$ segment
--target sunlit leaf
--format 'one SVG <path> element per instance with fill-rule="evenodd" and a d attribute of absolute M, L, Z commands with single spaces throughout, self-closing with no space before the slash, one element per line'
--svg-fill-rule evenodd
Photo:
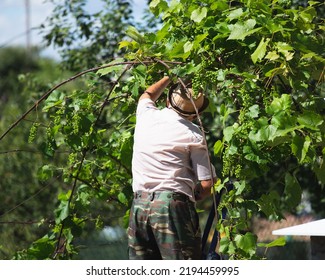
<path fill-rule="evenodd" d="M 256 28 L 254 29 L 255 24 L 256 26 L 256 21 L 252 19 L 250 19 L 243 23 L 239 22 L 233 25 L 228 25 L 228 26 L 231 31 L 230 36 L 229 34 L 228 40 L 243 40 L 248 36 L 252 34 L 253 34 L 261 29 L 261 27 Z"/>
<path fill-rule="evenodd" d="M 260 247 L 270 248 L 280 246 L 284 246 L 286 243 L 286 238 L 284 237 L 280 237 L 269 243 L 258 243 L 257 246 Z"/>
<path fill-rule="evenodd" d="M 202 7 L 201 9 L 201 7 L 197 9 L 192 12 L 191 17 L 191 18 L 194 22 L 199 23 L 207 16 L 207 11 L 208 11 L 206 7 Z"/>
<path fill-rule="evenodd" d="M 224 146 L 223 142 L 220 140 L 218 140 L 214 145 L 214 155 L 219 156 L 221 156 L 222 151 Z"/>
<path fill-rule="evenodd" d="M 233 10 L 229 13 L 228 18 L 230 21 L 234 19 L 238 18 L 243 15 L 243 10 L 242 8 L 238 8 L 238 9 Z"/>
<path fill-rule="evenodd" d="M 270 40 L 268 37 L 265 41 L 265 38 L 262 38 L 258 46 L 254 52 L 251 56 L 253 63 L 255 63 L 263 59 L 265 55 L 267 46 Z"/>

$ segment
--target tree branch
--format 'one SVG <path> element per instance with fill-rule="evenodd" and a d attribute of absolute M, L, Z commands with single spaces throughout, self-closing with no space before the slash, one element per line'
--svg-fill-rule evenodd
<path fill-rule="evenodd" d="M 88 73 L 97 71 L 106 68 L 119 65 L 126 65 L 133 66 L 139 64 L 148 64 L 155 63 L 155 61 L 151 60 L 145 60 L 147 61 L 143 61 L 139 62 L 140 61 L 132 62 L 134 61 L 121 62 L 111 63 L 97 67 L 92 68 L 81 72 L 67 79 L 53 87 L 48 91 L 39 99 L 35 102 L 33 106 L 31 107 L 18 119 L 0 136 L 0 141 L 13 129 L 28 115 L 38 107 L 40 103 L 41 103 L 49 97 L 51 93 L 60 87 L 84 75 Z M 166 63 L 176 64 L 180 64 L 179 62 L 175 62 L 167 61 Z"/>

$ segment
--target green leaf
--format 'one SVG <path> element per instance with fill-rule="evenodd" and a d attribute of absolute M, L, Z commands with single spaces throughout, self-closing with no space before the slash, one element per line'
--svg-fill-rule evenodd
<path fill-rule="evenodd" d="M 124 165 L 128 167 L 130 165 L 132 158 L 133 142 L 133 138 L 130 132 L 124 132 L 122 135 L 120 142 L 121 142 L 120 152 L 120 156 L 121 161 Z"/>
<path fill-rule="evenodd" d="M 69 215 L 69 205 L 68 201 L 61 201 L 60 205 L 59 206 L 55 211 L 56 215 L 56 219 L 55 220 L 57 224 L 61 222 L 66 219 Z"/>
<path fill-rule="evenodd" d="M 254 64 L 258 61 L 260 61 L 264 58 L 266 51 L 267 46 L 270 40 L 268 37 L 265 41 L 265 38 L 262 38 L 258 46 L 254 52 L 251 56 L 252 60 Z"/>
<path fill-rule="evenodd" d="M 193 45 L 193 42 L 188 41 L 184 44 L 183 49 L 184 47 L 184 52 L 186 53 L 191 51 L 193 47 L 194 43 Z"/>
<path fill-rule="evenodd" d="M 128 202 L 127 198 L 125 194 L 121 192 L 121 193 L 118 194 L 118 199 L 122 204 L 127 205 L 128 203 Z"/>
<path fill-rule="evenodd" d="M 171 58 L 186 58 L 190 55 L 189 54 L 184 52 L 184 44 L 187 42 L 179 41 L 181 42 L 177 42 L 170 46 L 169 54 Z"/>
<path fill-rule="evenodd" d="M 46 100 L 43 109 L 43 111 L 46 112 L 51 108 L 59 105 L 62 104 L 63 101 L 65 97 L 65 94 L 59 91 L 53 91 L 50 95 Z"/>
<path fill-rule="evenodd" d="M 235 238 L 234 240 L 238 248 L 242 249 L 243 251 L 247 253 L 251 256 L 255 254 L 256 248 L 256 246 L 257 236 L 249 232 L 248 232 L 244 235 L 242 235 L 238 234 Z"/>
<path fill-rule="evenodd" d="M 205 34 L 200 34 L 195 37 L 193 44 L 193 48 L 196 49 L 200 47 L 200 43 L 210 34 L 207 33 L 203 33 Z"/>
<path fill-rule="evenodd" d="M 264 159 L 262 159 L 260 153 L 252 151 L 250 147 L 246 146 L 244 146 L 244 150 L 245 156 L 244 156 L 247 160 L 255 162 L 259 164 L 264 164 L 268 162 Z"/>
<path fill-rule="evenodd" d="M 248 36 L 260 30 L 262 28 L 261 27 L 253 29 L 256 24 L 256 22 L 254 19 L 250 19 L 243 23 L 239 22 L 233 25 L 228 25 L 228 27 L 231 31 L 231 33 L 228 38 L 228 40 L 243 40 Z"/>
<path fill-rule="evenodd" d="M 128 228 L 129 224 L 130 210 L 131 209 L 128 209 L 123 217 L 123 226 L 124 228 Z"/>
<path fill-rule="evenodd" d="M 286 239 L 285 237 L 281 237 L 269 243 L 258 243 L 257 245 L 258 247 L 262 247 L 269 248 L 279 246 L 284 246 L 286 243 Z"/>
<path fill-rule="evenodd" d="M 226 142 L 230 142 L 235 131 L 234 127 L 232 126 L 228 126 L 230 127 L 227 127 L 223 130 L 224 138 Z"/>
<path fill-rule="evenodd" d="M 300 164 L 301 163 L 304 161 L 304 160 L 306 156 L 309 149 L 310 145 L 312 142 L 309 136 L 304 137 L 298 136 L 300 135 L 295 135 L 292 141 L 291 148 L 293 153 L 297 158 Z"/>
<path fill-rule="evenodd" d="M 229 14 L 227 18 L 231 21 L 232 20 L 238 18 L 243 14 L 243 9 L 241 8 L 237 8 L 239 9 L 232 10 Z"/>
<path fill-rule="evenodd" d="M 282 66 L 274 68 L 265 73 L 265 77 L 273 77 L 273 76 L 281 74 L 285 72 L 286 70 L 285 66 L 282 65 Z"/>
<path fill-rule="evenodd" d="M 165 23 L 161 29 L 157 32 L 156 37 L 156 41 L 159 42 L 169 34 L 169 30 L 171 26 L 170 23 Z"/>
<path fill-rule="evenodd" d="M 53 169 L 52 167 L 48 165 L 46 165 L 42 166 L 39 170 L 37 174 L 38 179 L 41 181 L 46 181 L 51 178 L 53 177 L 54 171 L 53 173 Z"/>
<path fill-rule="evenodd" d="M 230 242 L 228 238 L 224 237 L 223 236 L 220 240 L 219 252 L 220 251 L 222 253 L 228 253 L 228 250 Z"/>
<path fill-rule="evenodd" d="M 166 1 L 162 0 L 152 0 L 149 5 L 150 11 L 152 11 L 153 12 L 155 16 L 157 16 L 161 13 L 167 10 L 168 10 L 168 5 Z"/>
<path fill-rule="evenodd" d="M 274 61 L 278 59 L 280 57 L 276 51 L 270 51 L 272 52 L 268 52 L 266 56 L 265 57 L 265 58 L 271 60 L 269 61 Z"/>
<path fill-rule="evenodd" d="M 299 183 L 296 178 L 289 173 L 286 173 L 285 180 L 285 187 L 284 194 L 286 195 L 285 200 L 286 198 L 286 204 L 288 205 L 289 209 L 292 209 L 298 206 L 301 201 L 302 191 L 302 190 Z"/>
<path fill-rule="evenodd" d="M 228 9 L 228 5 L 226 1 L 212 1 L 212 3 L 210 7 L 211 10 L 219 10 L 223 11 Z"/>
<path fill-rule="evenodd" d="M 191 14 L 191 20 L 195 21 L 193 22 L 200 23 L 205 17 L 206 19 L 207 14 L 207 10 L 208 11 L 206 7 L 199 7 L 198 9 L 194 10 Z"/>
<path fill-rule="evenodd" d="M 28 253 L 29 259 L 41 260 L 42 259 L 48 259 L 53 253 L 55 249 L 56 240 L 54 240 L 47 235 L 33 242 L 32 246 L 28 249 Z"/>
<path fill-rule="evenodd" d="M 104 76 L 113 72 L 119 73 L 124 69 L 124 65 L 122 64 L 120 65 L 115 65 L 106 67 L 97 71 L 97 74 L 101 75 L 99 76 Z M 109 64 L 114 64 L 119 63 L 124 61 L 124 59 L 119 59 L 115 60 L 111 63 Z"/>
<path fill-rule="evenodd" d="M 324 120 L 324 118 L 320 115 L 314 112 L 310 111 L 304 111 L 302 115 L 300 115 L 297 117 L 297 121 L 302 125 L 303 125 L 308 128 L 314 130 L 318 130 L 320 125 L 323 124 Z"/>
<path fill-rule="evenodd" d="M 76 201 L 81 202 L 79 203 L 83 206 L 86 206 L 90 204 L 90 200 L 92 196 L 91 195 L 89 191 L 89 186 L 85 185 L 80 185 L 80 187 L 78 189 L 77 197 Z"/>
<path fill-rule="evenodd" d="M 171 70 L 171 74 L 172 73 L 179 77 L 185 77 L 193 73 L 197 72 L 200 68 L 200 63 L 199 65 L 195 65 L 195 63 L 191 62 L 189 62 L 183 66 L 179 66 L 175 67 Z"/>
<path fill-rule="evenodd" d="M 140 65 L 132 69 L 132 73 L 136 79 L 135 78 L 135 83 L 139 86 L 143 88 L 146 86 L 146 80 L 147 70 L 146 66 L 142 65 Z"/>
<path fill-rule="evenodd" d="M 236 181 L 235 183 L 234 181 L 234 186 L 236 190 L 236 195 L 238 195 L 243 194 L 241 193 L 245 190 L 246 186 L 246 182 L 244 181 Z"/>
<path fill-rule="evenodd" d="M 300 12 L 299 17 L 300 15 L 300 19 L 301 17 L 305 23 L 311 23 L 317 15 L 317 13 L 315 9 L 316 8 L 310 7 Z"/>
<path fill-rule="evenodd" d="M 320 62 L 325 63 L 325 59 L 322 57 L 313 52 L 310 52 L 306 54 L 301 57 L 301 60 L 310 60 L 311 58 L 315 59 L 315 60 Z"/>
<path fill-rule="evenodd" d="M 152 0 L 151 2 L 150 0 L 149 8 L 152 9 L 156 8 L 160 3 L 161 2 L 163 1 L 159 0 Z"/>
<path fill-rule="evenodd" d="M 139 43 L 134 42 L 136 41 L 129 42 L 131 41 L 123 41 L 119 42 L 119 49 L 126 48 L 135 49 L 140 46 L 137 44 Z"/>
<path fill-rule="evenodd" d="M 249 112 L 246 113 L 246 115 L 252 118 L 257 118 L 259 115 L 259 105 L 255 104 L 256 105 L 251 105 L 253 106 L 249 107 Z"/>
<path fill-rule="evenodd" d="M 271 115 L 272 115 L 279 112 L 285 111 L 289 111 L 291 107 L 292 103 L 291 96 L 287 94 L 282 94 L 280 98 L 274 98 L 274 99 L 269 107 L 266 108 L 266 112 Z"/>
<path fill-rule="evenodd" d="M 219 139 L 216 143 L 215 141 L 214 148 L 214 155 L 216 156 L 220 156 L 222 155 L 222 151 L 224 147 L 224 143 L 220 140 Z"/>
<path fill-rule="evenodd" d="M 283 54 L 283 55 L 286 59 L 288 61 L 292 59 L 294 54 L 293 51 L 294 50 L 292 46 L 291 47 L 288 43 L 282 42 L 277 42 L 276 47 L 279 53 Z"/>
<path fill-rule="evenodd" d="M 126 31 L 127 32 L 125 32 L 127 36 L 128 36 L 138 43 L 141 44 L 145 43 L 145 39 L 143 35 L 141 35 L 137 29 L 133 26 L 129 26 Z"/>
<path fill-rule="evenodd" d="M 276 217 L 278 217 L 278 207 L 280 199 L 280 197 L 278 193 L 274 191 L 272 191 L 268 194 L 263 194 L 258 201 L 258 205 L 259 205 L 261 211 L 265 213 L 266 216 L 270 216 L 273 215 Z"/>
<path fill-rule="evenodd" d="M 257 133 L 251 132 L 249 134 L 249 139 L 255 142 L 266 141 L 272 141 L 274 138 L 276 134 L 277 128 L 273 125 L 267 125 L 262 127 L 256 132 Z"/>
<path fill-rule="evenodd" d="M 322 185 L 325 185 L 325 162 L 324 158 L 321 158 L 321 163 L 316 165 L 316 163 L 313 169 L 316 175 L 318 180 L 320 181 Z M 325 148 L 324 149 L 325 151 Z"/>

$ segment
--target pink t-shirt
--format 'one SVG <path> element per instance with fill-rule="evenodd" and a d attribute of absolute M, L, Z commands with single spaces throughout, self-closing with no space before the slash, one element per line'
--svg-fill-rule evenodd
<path fill-rule="evenodd" d="M 192 201 L 195 201 L 194 196 L 194 189 L 197 181 L 207 180 L 211 179 L 211 174 L 206 146 L 199 127 L 188 120 L 182 117 L 170 108 L 158 109 L 152 100 L 146 98 L 139 101 L 137 109 L 137 117 L 134 138 L 133 157 L 132 162 L 133 184 L 133 191 L 146 191 L 151 192 L 156 191 L 167 190 L 174 191 L 188 195 Z M 215 176 L 215 169 L 212 167 L 213 176 Z"/>

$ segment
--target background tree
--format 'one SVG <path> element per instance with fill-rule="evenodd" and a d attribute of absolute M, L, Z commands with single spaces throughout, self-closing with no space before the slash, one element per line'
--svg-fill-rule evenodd
<path fill-rule="evenodd" d="M 52 13 L 47 20 L 46 24 L 42 25 L 41 30 L 47 43 L 57 48 L 61 56 L 63 65 L 73 71 L 90 68 L 111 60 L 123 54 L 123 50 L 118 49 L 118 45 L 124 36 L 124 31 L 128 25 L 133 24 L 131 1 L 125 0 L 101 0 L 102 9 L 93 13 L 87 12 L 91 6 L 91 2 L 86 0 L 71 1 L 67 0 L 62 1 L 50 0 L 55 7 Z"/>
<path fill-rule="evenodd" d="M 53 219 L 53 209 L 56 203 L 57 189 L 54 178 L 49 183 L 44 183 L 37 178 L 38 167 L 48 161 L 41 151 L 41 140 L 36 141 L 33 145 L 27 144 L 30 137 L 30 129 L 35 119 L 31 117 L 24 120 L 19 130 L 13 131 L 10 138 L 2 139 L 0 147 L 0 172 L 1 176 L 0 187 L 1 191 L 0 196 L 1 203 L 0 208 L 0 259 L 11 258 L 16 251 L 27 247 L 33 241 L 46 233 L 49 225 Z M 0 109 L 0 131 L 4 131 L 33 103 L 40 93 L 47 89 L 56 78 L 60 80 L 64 77 L 63 73 L 57 69 L 57 64 L 50 60 L 39 57 L 39 50 L 35 48 L 27 55 L 25 48 L 5 48 L 0 50 L 0 58 L 2 62 L 0 68 L 0 95 L 1 100 Z M 38 111 L 38 124 L 42 126 L 43 115 Z"/>

